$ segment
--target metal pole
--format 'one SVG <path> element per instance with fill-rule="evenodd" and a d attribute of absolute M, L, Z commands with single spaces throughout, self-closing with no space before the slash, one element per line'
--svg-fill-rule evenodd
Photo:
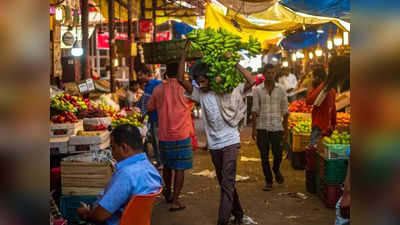
<path fill-rule="evenodd" d="M 115 0 L 108 0 L 109 8 L 108 6 L 109 22 L 109 47 L 110 69 L 110 88 L 112 93 L 116 91 L 115 84 L 114 69 L 113 65 L 114 59 L 114 45 L 113 43 L 114 39 L 115 23 L 114 25 L 115 20 L 114 1 Z"/>
<path fill-rule="evenodd" d="M 128 0 L 128 33 L 129 51 L 128 61 L 129 69 L 129 74 L 128 78 L 130 82 L 131 80 L 131 78 L 133 78 L 134 63 L 132 53 L 132 46 L 133 40 L 132 35 L 133 31 L 132 26 L 132 0 Z"/>
<path fill-rule="evenodd" d="M 82 8 L 81 12 L 82 17 L 81 21 L 82 33 L 82 42 L 83 54 L 81 59 L 82 65 L 82 79 L 85 79 L 90 78 L 90 74 L 89 53 L 89 47 L 88 38 L 89 40 L 88 28 L 89 24 L 88 23 L 88 0 L 81 0 Z"/>

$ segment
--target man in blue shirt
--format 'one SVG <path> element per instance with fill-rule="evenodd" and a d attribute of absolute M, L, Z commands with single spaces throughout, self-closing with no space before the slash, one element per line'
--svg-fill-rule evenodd
<path fill-rule="evenodd" d="M 151 141 L 153 148 L 154 155 L 156 162 L 157 167 L 161 165 L 159 149 L 158 132 L 158 120 L 157 111 L 148 112 L 147 104 L 152 95 L 154 88 L 162 84 L 162 81 L 152 78 L 149 69 L 144 66 L 137 69 L 138 78 L 139 82 L 145 85 L 144 88 L 144 93 L 139 101 L 137 105 L 141 110 L 141 114 L 144 116 L 148 114 L 149 116 L 149 121 L 150 127 L 149 131 L 151 135 Z"/>
<path fill-rule="evenodd" d="M 155 168 L 148 160 L 145 153 L 143 153 L 143 145 L 140 132 L 138 128 L 131 125 L 123 125 L 116 128 L 111 135 L 111 139 L 112 155 L 117 162 L 116 169 L 111 178 L 104 191 L 99 197 L 93 209 L 86 207 L 79 208 L 78 213 L 79 217 L 89 222 L 98 224 L 119 225 L 121 217 L 125 207 L 134 195 L 152 194 L 158 192 L 162 186 L 162 180 L 158 172 Z"/>

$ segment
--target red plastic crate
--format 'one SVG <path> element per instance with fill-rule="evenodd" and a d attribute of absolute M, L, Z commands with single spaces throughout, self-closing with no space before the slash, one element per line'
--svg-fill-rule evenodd
<path fill-rule="evenodd" d="M 50 184 L 50 188 L 51 190 L 55 190 L 59 188 L 60 188 L 61 180 L 61 172 L 60 167 L 56 167 L 56 168 L 51 169 Z"/>
<path fill-rule="evenodd" d="M 316 157 L 316 153 L 314 149 L 307 149 L 306 152 L 306 169 L 310 171 L 315 171 L 316 169 L 316 161 L 317 163 Z"/>
<path fill-rule="evenodd" d="M 331 185 L 325 184 L 321 179 L 321 183 L 320 188 L 321 188 L 320 193 L 320 197 L 321 199 L 325 204 L 327 208 L 335 208 L 336 205 L 343 193 L 341 187 L 343 185 Z"/>

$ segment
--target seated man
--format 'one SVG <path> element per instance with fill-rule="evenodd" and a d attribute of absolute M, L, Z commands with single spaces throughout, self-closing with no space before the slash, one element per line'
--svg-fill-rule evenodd
<path fill-rule="evenodd" d="M 106 187 L 103 194 L 99 195 L 99 199 L 92 210 L 87 207 L 78 208 L 78 213 L 79 217 L 86 221 L 98 224 L 118 225 L 125 207 L 134 195 L 140 195 L 156 193 L 162 186 L 162 181 L 158 172 L 155 168 L 148 160 L 145 153 L 143 153 L 143 145 L 141 135 L 139 129 L 131 125 L 123 125 L 114 129 L 111 134 L 111 139 L 112 155 L 117 162 L 116 169 L 112 175 L 109 182 Z"/>

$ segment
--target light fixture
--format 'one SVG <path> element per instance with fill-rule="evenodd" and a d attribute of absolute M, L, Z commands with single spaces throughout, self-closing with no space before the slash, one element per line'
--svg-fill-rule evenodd
<path fill-rule="evenodd" d="M 323 34 L 324 32 L 324 30 L 320 29 L 319 28 L 316 32 L 320 34 Z"/>
<path fill-rule="evenodd" d="M 314 56 L 312 52 L 309 52 L 309 59 L 313 59 L 313 55 Z"/>
<path fill-rule="evenodd" d="M 293 53 L 292 56 L 292 61 L 296 61 L 297 59 L 296 53 Z"/>
<path fill-rule="evenodd" d="M 304 55 L 299 49 L 296 53 L 296 58 L 300 58 L 300 59 L 304 58 Z"/>
<path fill-rule="evenodd" d="M 81 43 L 77 41 L 76 41 L 72 49 L 71 48 L 71 52 L 72 56 L 77 57 L 79 57 L 83 55 L 83 48 L 81 47 Z"/>
<path fill-rule="evenodd" d="M 284 67 L 288 67 L 289 66 L 288 61 L 284 60 L 286 61 L 283 61 L 282 66 Z"/>
<path fill-rule="evenodd" d="M 334 42 L 335 46 L 341 46 L 343 43 L 343 39 L 341 35 L 340 36 L 340 32 L 339 29 L 334 37 Z"/>
<path fill-rule="evenodd" d="M 349 32 L 345 31 L 344 33 L 343 31 L 343 45 L 349 45 Z"/>
<path fill-rule="evenodd" d="M 333 42 L 330 37 L 329 39 L 328 37 L 327 43 L 327 47 L 329 50 L 333 49 Z"/>
<path fill-rule="evenodd" d="M 119 62 L 118 58 L 115 58 L 113 62 L 114 67 L 118 67 L 119 66 Z"/>
<path fill-rule="evenodd" d="M 315 51 L 315 55 L 318 57 L 322 56 L 323 52 L 322 48 L 318 45 L 317 49 Z"/>
<path fill-rule="evenodd" d="M 64 16 L 64 11 L 62 6 L 58 6 L 57 8 L 56 6 L 55 13 L 55 20 L 58 21 L 62 21 Z"/>

